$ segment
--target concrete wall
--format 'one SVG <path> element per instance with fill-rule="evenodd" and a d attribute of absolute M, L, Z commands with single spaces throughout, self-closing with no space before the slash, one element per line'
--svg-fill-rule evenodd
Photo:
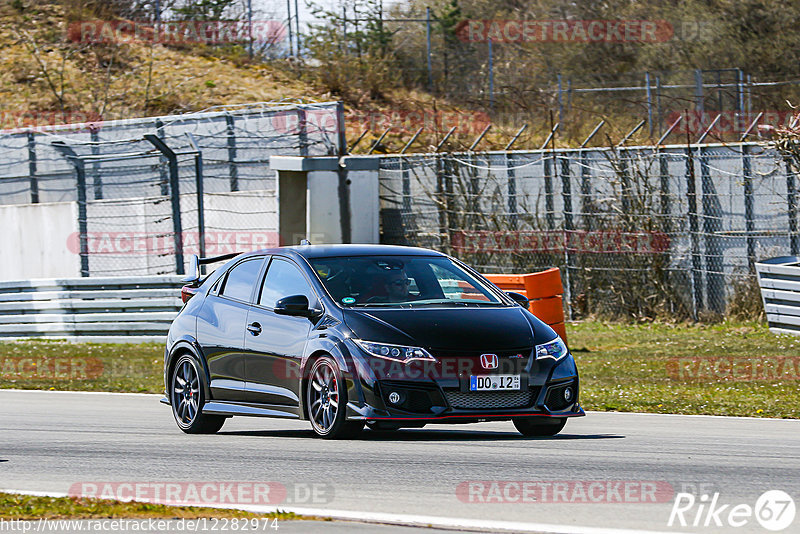
<path fill-rule="evenodd" d="M 175 273 L 174 244 L 170 202 L 159 197 L 87 201 L 87 240 L 90 276 L 138 276 Z M 35 278 L 68 278 L 81 276 L 76 202 L 0 205 L 0 229 L 0 280 L 21 280 Z M 206 255 L 211 256 L 237 251 L 243 252 L 278 245 L 279 225 L 276 193 L 272 190 L 246 191 L 205 194 L 204 199 L 206 242 Z M 181 195 L 181 202 L 184 242 L 184 255 L 199 254 L 196 195 Z"/>
<path fill-rule="evenodd" d="M 305 236 L 315 244 L 358 243 L 379 243 L 379 187 L 377 158 L 346 157 L 341 160 L 335 157 L 320 157 L 308 158 L 288 156 L 272 156 L 271 167 L 279 173 L 279 208 L 282 223 L 286 222 L 288 226 L 282 226 L 282 237 L 287 244 L 298 244 L 298 229 L 305 228 Z M 305 224 L 301 223 L 299 213 L 305 214 Z M 305 201 L 303 202 L 301 191 L 305 191 Z M 292 212 L 291 218 L 286 212 Z"/>
<path fill-rule="evenodd" d="M 13 205 L 2 205 L 0 209 L 0 280 L 17 280 L 35 278 L 80 277 L 80 259 L 76 250 L 77 244 L 77 204 L 73 202 Z"/>

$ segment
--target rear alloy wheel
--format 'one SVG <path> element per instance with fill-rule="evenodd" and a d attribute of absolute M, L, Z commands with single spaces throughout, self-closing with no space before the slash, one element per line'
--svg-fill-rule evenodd
<path fill-rule="evenodd" d="M 307 387 L 307 403 L 309 420 L 315 433 L 320 437 L 332 439 L 338 439 L 354 437 L 363 429 L 364 425 L 363 421 L 346 421 L 346 415 L 347 395 L 345 383 L 336 361 L 328 356 L 323 356 L 314 361 L 309 376 Z"/>
<path fill-rule="evenodd" d="M 176 422 L 183 432 L 193 434 L 210 434 L 218 432 L 226 420 L 224 416 L 202 414 L 202 408 L 205 402 L 204 395 L 204 376 L 198 371 L 198 366 L 195 359 L 189 355 L 183 355 L 178 360 L 173 369 L 170 384 L 170 402 Z"/>
<path fill-rule="evenodd" d="M 559 433 L 564 427 L 567 421 L 566 418 L 525 417 L 524 417 L 512 419 L 513 423 L 516 428 L 522 435 L 530 437 L 553 436 Z"/>

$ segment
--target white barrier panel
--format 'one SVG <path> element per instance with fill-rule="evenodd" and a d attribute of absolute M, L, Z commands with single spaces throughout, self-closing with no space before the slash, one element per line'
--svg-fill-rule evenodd
<path fill-rule="evenodd" d="M 755 264 L 758 275 L 764 309 L 766 314 L 770 331 L 774 333 L 786 333 L 800 336 L 800 257 L 792 256 L 785 256 L 768 259 Z"/>
<path fill-rule="evenodd" d="M 69 251 L 66 245 L 70 236 L 77 231 L 77 203 L 71 202 L 18 205 L 0 205 L 0 231 L 2 231 L 2 254 L 0 254 L 0 280 L 16 280 L 26 278 L 59 277 L 80 277 L 80 257 Z"/>

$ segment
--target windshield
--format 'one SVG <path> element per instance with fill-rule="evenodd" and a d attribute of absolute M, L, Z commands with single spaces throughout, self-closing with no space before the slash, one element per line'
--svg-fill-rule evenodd
<path fill-rule="evenodd" d="M 439 256 L 364 256 L 360 257 L 348 257 L 318 258 L 310 260 L 311 265 L 330 294 L 340 305 L 353 307 L 384 306 L 410 307 L 436 305 L 468 306 L 473 305 L 503 305 L 504 303 L 484 285 L 448 258 Z"/>

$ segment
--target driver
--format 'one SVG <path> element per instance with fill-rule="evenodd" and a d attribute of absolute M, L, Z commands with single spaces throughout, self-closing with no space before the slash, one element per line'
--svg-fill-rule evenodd
<path fill-rule="evenodd" d="M 394 270 L 388 274 L 385 285 L 388 302 L 405 302 L 413 299 L 409 292 L 411 281 L 404 270 Z"/>

